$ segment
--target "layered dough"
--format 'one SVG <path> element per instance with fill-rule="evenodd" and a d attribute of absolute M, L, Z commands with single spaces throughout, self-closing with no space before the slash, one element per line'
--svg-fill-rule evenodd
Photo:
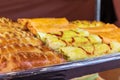
<path fill-rule="evenodd" d="M 8 45 L 0 48 L 0 73 L 6 72 L 10 72 L 14 71 L 23 70 L 30 69 L 38 67 L 43 67 L 52 65 L 59 64 L 65 62 L 64 58 L 63 60 L 62 57 L 60 55 L 46 48 L 41 48 L 35 47 L 31 45 L 27 44 L 11 44 L 13 45 Z"/>
<path fill-rule="evenodd" d="M 37 35 L 37 32 L 43 32 L 52 33 L 60 31 L 68 30 L 72 29 L 77 28 L 77 26 L 70 23 L 69 22 L 66 18 L 40 18 L 26 19 L 22 18 L 24 19 L 20 18 L 22 19 L 18 19 L 18 23 L 20 23 L 27 26 L 27 27 L 30 31 L 36 35 Z"/>
<path fill-rule="evenodd" d="M 30 69 L 38 67 L 42 67 L 49 66 L 62 63 L 66 61 L 65 60 L 60 54 L 58 54 L 54 51 L 53 51 L 44 45 L 41 40 L 36 38 L 33 34 L 28 31 L 25 31 L 25 28 L 21 25 L 15 22 L 10 21 L 10 20 L 5 18 L 1 18 L 0 21 L 0 73 L 9 72 L 17 71 L 22 70 Z"/>
<path fill-rule="evenodd" d="M 119 28 L 113 24 L 107 24 L 102 27 L 99 27 L 95 28 L 97 27 L 91 28 L 85 28 L 85 30 L 86 30 L 93 34 L 99 35 L 104 41 L 104 42 L 108 43 L 112 41 L 116 41 L 120 42 L 120 28 Z"/>

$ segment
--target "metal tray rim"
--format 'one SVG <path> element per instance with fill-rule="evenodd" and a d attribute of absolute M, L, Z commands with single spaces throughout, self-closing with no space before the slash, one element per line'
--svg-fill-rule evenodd
<path fill-rule="evenodd" d="M 116 53 L 113 53 L 108 55 L 104 55 L 96 58 L 92 58 L 83 60 L 76 61 L 68 62 L 61 64 L 52 66 L 44 67 L 41 68 L 41 67 L 30 69 L 22 71 L 11 72 L 0 74 L 0 79 L 5 79 L 3 78 L 7 79 L 5 78 L 9 79 L 13 77 L 24 77 L 32 75 L 42 74 L 50 72 L 62 71 L 76 68 L 81 67 L 83 67 L 91 65 L 98 64 L 111 61 L 116 60 L 120 60 L 120 52 Z"/>

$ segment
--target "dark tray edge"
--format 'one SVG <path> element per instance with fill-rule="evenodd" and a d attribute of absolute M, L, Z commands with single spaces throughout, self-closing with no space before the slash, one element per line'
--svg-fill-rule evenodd
<path fill-rule="evenodd" d="M 61 64 L 53 66 L 46 67 L 40 68 L 36 68 L 22 71 L 12 72 L 1 74 L 0 75 L 0 80 L 3 79 L 9 79 L 23 77 L 31 76 L 36 75 L 46 74 L 52 72 L 52 73 L 55 72 L 63 71 L 82 67 L 87 67 L 93 65 L 95 65 L 107 62 L 120 60 L 120 53 L 112 53 L 114 54 L 105 55 L 100 57 L 94 58 L 83 60 L 76 61 L 64 63 L 65 64 Z"/>

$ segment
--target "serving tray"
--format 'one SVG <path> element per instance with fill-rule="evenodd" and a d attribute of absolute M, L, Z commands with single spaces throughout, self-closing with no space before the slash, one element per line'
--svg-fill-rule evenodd
<path fill-rule="evenodd" d="M 89 74 L 103 71 L 115 68 L 119 68 L 120 66 L 120 53 L 116 53 L 108 55 L 107 55 L 96 58 L 89 59 L 85 60 L 81 60 L 72 62 L 68 62 L 63 64 L 52 66 L 40 68 L 36 68 L 22 71 L 0 74 L 0 80 L 68 80 L 75 77 L 78 77 Z"/>

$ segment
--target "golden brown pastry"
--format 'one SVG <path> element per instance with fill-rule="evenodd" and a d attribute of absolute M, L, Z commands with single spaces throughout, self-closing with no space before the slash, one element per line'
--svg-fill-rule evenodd
<path fill-rule="evenodd" d="M 83 28 L 86 30 L 90 32 L 90 33 L 103 32 L 108 32 L 118 28 L 118 27 L 113 24 L 105 24 L 104 26 L 98 27 L 87 28 Z"/>
<path fill-rule="evenodd" d="M 24 26 L 16 22 L 13 22 L 11 19 L 2 17 L 1 19 L 0 17 L 0 28 L 3 27 L 7 27 L 8 28 L 9 26 L 9 29 L 17 28 L 18 29 L 24 29 Z"/>
<path fill-rule="evenodd" d="M 119 40 L 120 36 L 120 27 L 119 29 L 116 25 L 112 24 L 105 24 L 104 26 L 100 27 L 84 28 L 84 30 L 86 30 L 90 32 L 90 33 L 95 34 L 102 38 L 105 43 L 110 43 L 112 41 L 116 41 L 120 42 L 120 38 Z"/>
<path fill-rule="evenodd" d="M 61 31 L 72 29 L 77 28 L 77 26 L 73 24 L 70 24 L 68 20 L 65 18 L 36 18 L 34 19 L 18 19 L 18 22 L 24 25 L 26 24 L 28 25 L 26 25 L 31 32 L 35 34 L 37 34 L 37 32 L 44 32 L 51 33 Z"/>
<path fill-rule="evenodd" d="M 44 45 L 41 40 L 36 38 L 33 34 L 27 31 L 23 31 L 25 30 L 21 27 L 21 25 L 17 23 L 13 23 L 13 22 L 8 20 L 8 19 L 3 18 L 1 19 L 0 17 L 0 73 L 16 71 L 20 70 L 24 70 L 39 67 L 48 66 L 58 64 L 65 62 L 64 57 L 51 50 Z"/>
<path fill-rule="evenodd" d="M 9 72 L 21 70 L 29 69 L 33 68 L 38 67 L 48 66 L 58 64 L 65 62 L 65 60 L 59 55 L 45 47 L 40 48 L 42 49 L 32 46 L 33 45 L 17 44 L 11 44 L 13 45 L 8 45 L 0 48 L 0 73 L 7 72 Z"/>
<path fill-rule="evenodd" d="M 116 29 L 106 32 L 96 32 L 92 34 L 96 34 L 100 36 L 104 41 L 104 42 L 108 43 L 112 41 L 116 41 L 120 42 L 120 28 L 117 29 Z"/>

